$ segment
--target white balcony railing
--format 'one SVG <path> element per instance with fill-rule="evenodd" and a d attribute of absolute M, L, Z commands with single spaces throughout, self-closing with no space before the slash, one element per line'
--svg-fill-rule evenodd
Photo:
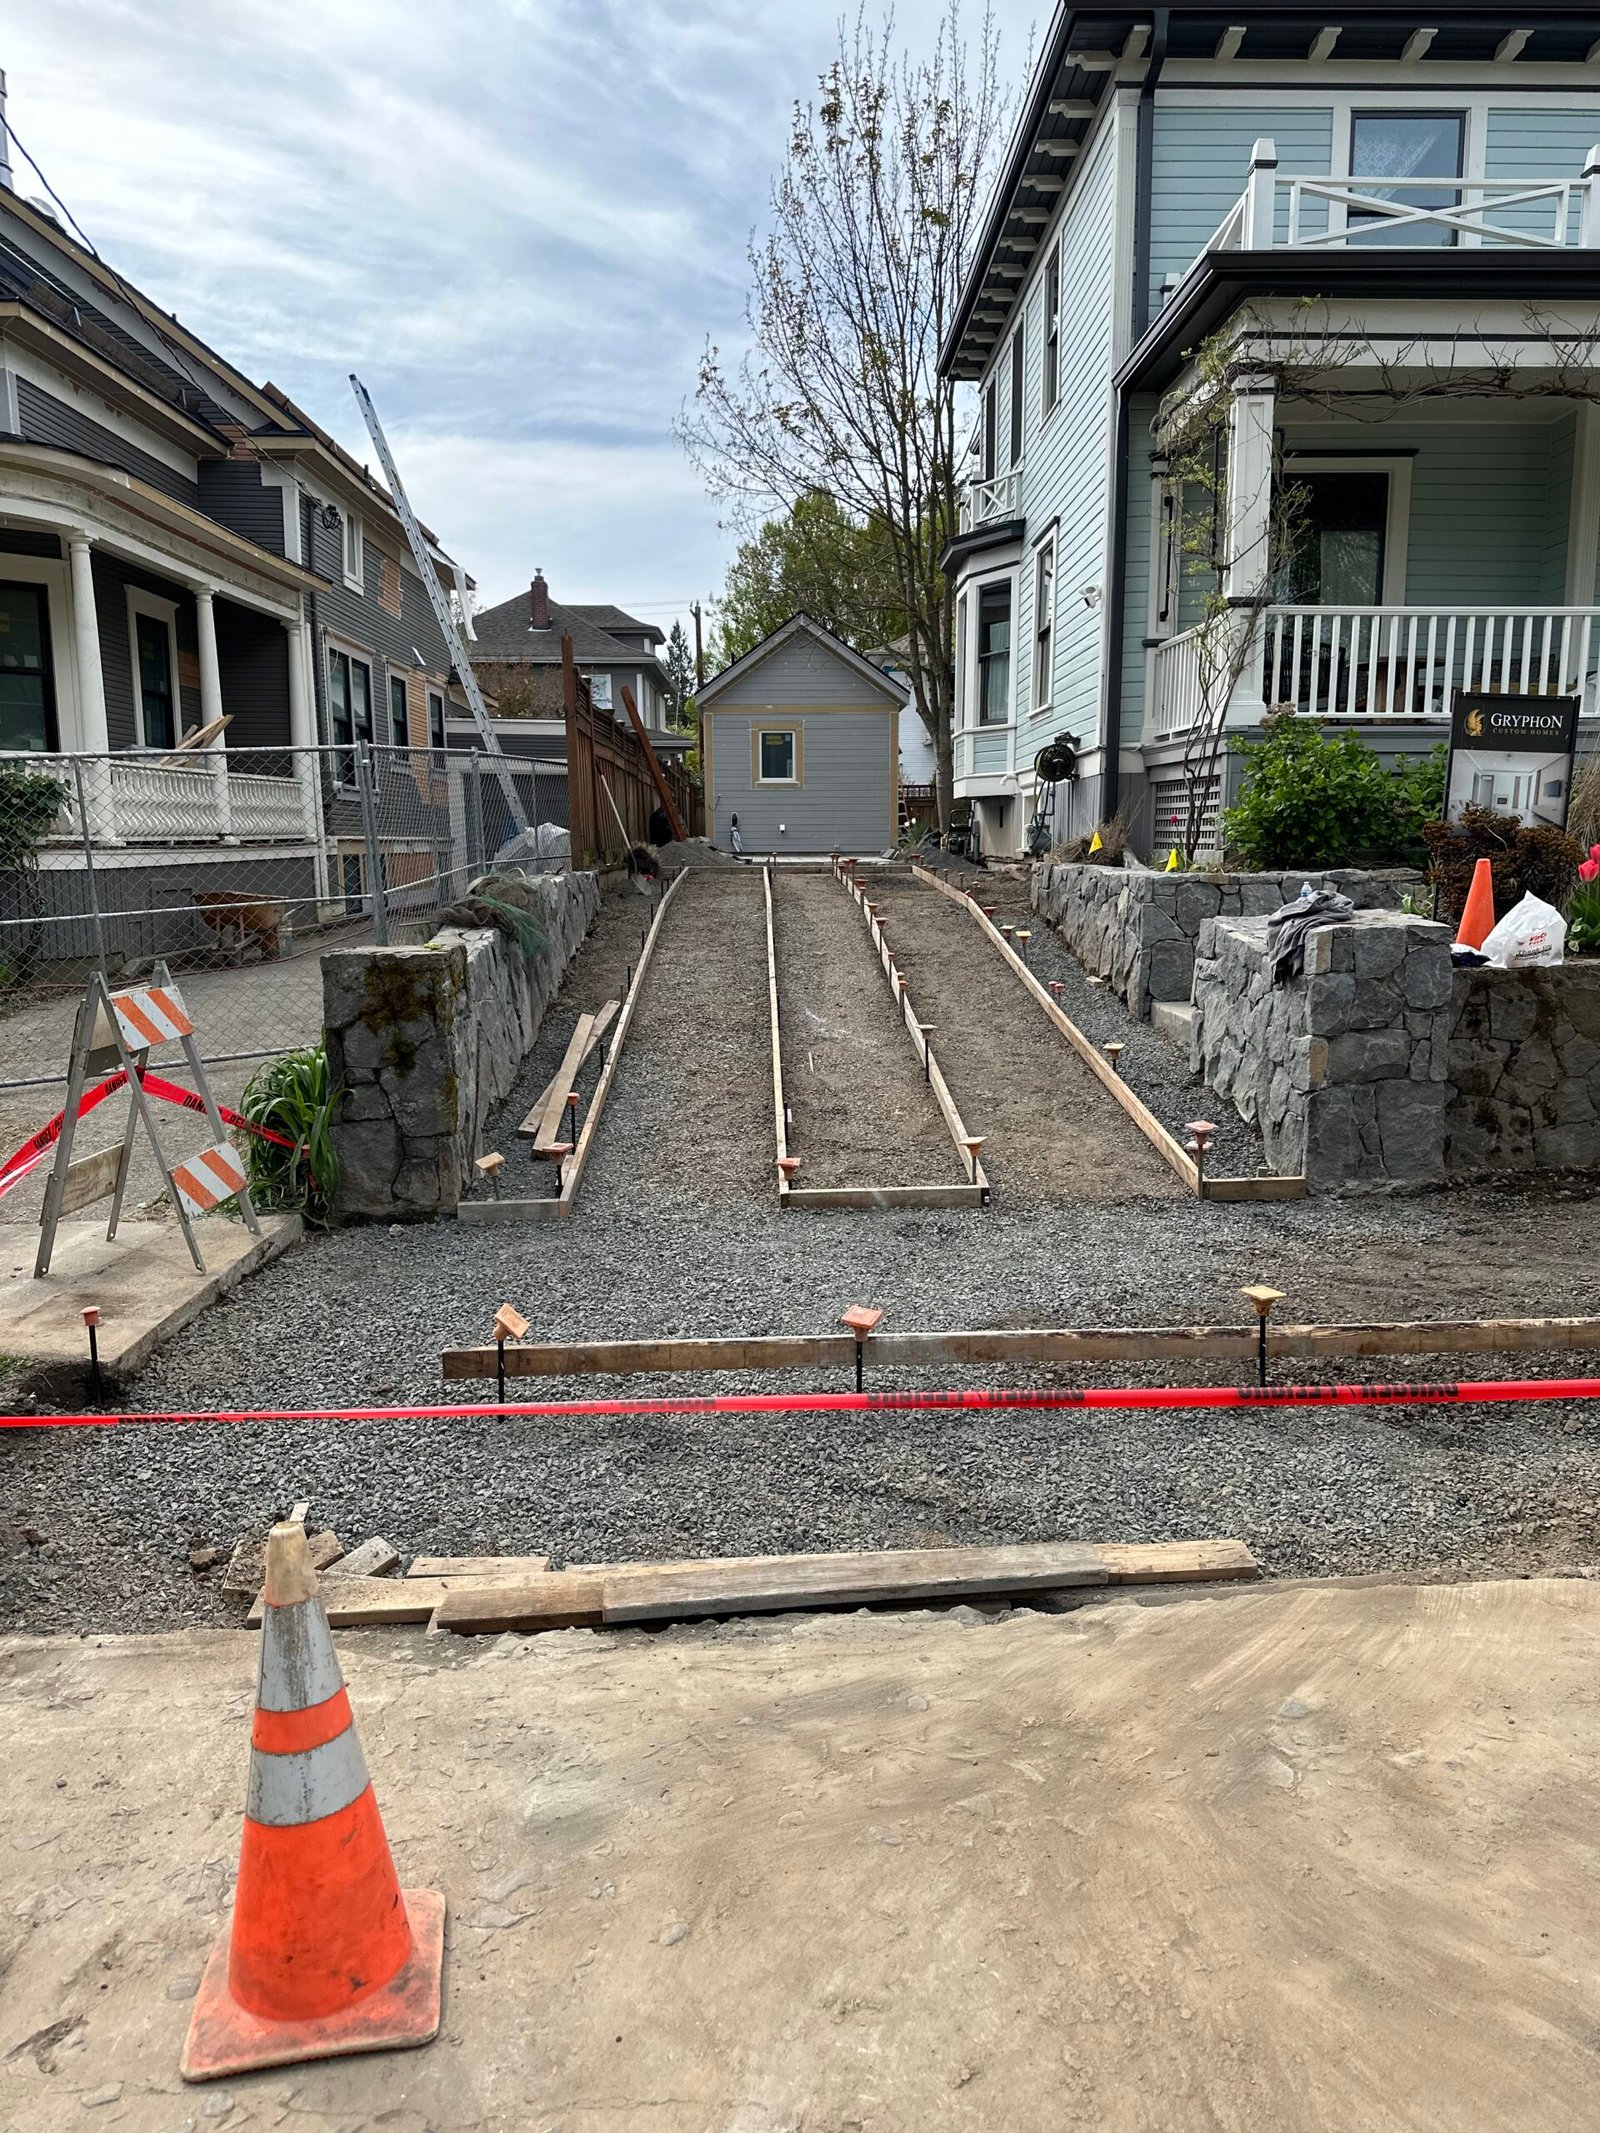
<path fill-rule="evenodd" d="M 1257 643 L 1238 667 L 1231 709 L 1287 704 L 1310 718 L 1447 721 L 1456 688 L 1518 694 L 1577 694 L 1585 715 L 1594 713 L 1600 649 L 1600 607 L 1339 607 L 1277 606 L 1266 609 L 1256 624 Z M 1233 666 L 1216 634 L 1232 621 L 1228 617 L 1167 639 L 1154 653 L 1150 733 L 1155 739 L 1184 734 L 1221 709 L 1215 700 Z"/>
<path fill-rule="evenodd" d="M 1003 474 L 969 483 L 963 491 L 960 500 L 960 531 L 966 533 L 1016 517 L 1021 513 L 1022 485 L 1022 470 L 1020 465 Z"/>
<path fill-rule="evenodd" d="M 318 832 L 317 766 L 314 754 L 296 756 L 287 751 L 258 751 L 281 764 L 281 775 L 234 769 L 224 751 L 198 751 L 191 765 L 175 766 L 170 757 L 130 752 L 72 757 L 32 753 L 4 758 L 13 767 L 58 778 L 68 793 L 46 842 L 76 844 L 82 840 L 84 812 L 94 841 L 127 846 L 203 844 L 218 842 L 297 843 Z"/>
<path fill-rule="evenodd" d="M 1315 249 L 1405 246 L 1553 250 L 1600 247 L 1600 145 L 1590 150 L 1582 173 L 1569 178 L 1386 178 L 1280 173 L 1273 140 L 1255 142 L 1246 190 L 1207 244 L 1206 250 Z"/>

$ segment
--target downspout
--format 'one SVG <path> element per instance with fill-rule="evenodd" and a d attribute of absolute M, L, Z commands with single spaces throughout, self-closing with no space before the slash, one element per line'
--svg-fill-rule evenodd
<path fill-rule="evenodd" d="M 1123 610 L 1129 483 L 1130 418 L 1127 391 L 1118 386 L 1115 409 L 1113 491 L 1106 605 L 1111 632 L 1107 655 L 1106 708 L 1101 814 L 1105 820 L 1115 815 L 1119 799 L 1122 696 L 1126 625 Z M 1155 93 L 1167 52 L 1169 11 L 1160 5 L 1153 10 L 1151 46 L 1137 107 L 1132 326 L 1133 345 L 1137 345 L 1150 322 L 1150 273 Z"/>

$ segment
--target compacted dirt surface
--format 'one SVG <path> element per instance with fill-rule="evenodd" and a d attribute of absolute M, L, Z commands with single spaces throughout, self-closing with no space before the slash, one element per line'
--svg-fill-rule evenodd
<path fill-rule="evenodd" d="M 7 1742 L 7 1842 L 0 1850 L 0 2118 L 11 2133 L 283 2127 L 286 2133 L 787 2133 L 1327 2132 L 1590 2133 L 1600 2122 L 1594 2071 L 1595 1766 L 1600 1758 L 1600 1585 L 1529 1580 L 1447 1587 L 1285 1586 L 986 1619 L 974 1609 L 460 1641 L 401 1630 L 338 1635 L 351 1697 L 402 1884 L 439 1889 L 450 1906 L 442 2035 L 425 2049 L 287 2068 L 184 2091 L 176 2070 L 202 1961 L 231 1918 L 255 1667 L 253 1636 L 0 1640 L 0 1730 Z"/>
<path fill-rule="evenodd" d="M 785 1098 L 793 1117 L 788 1149 L 802 1162 L 794 1182 L 803 1186 L 867 1186 L 960 1184 L 967 1175 L 921 1067 L 858 907 L 832 875 L 779 872 L 774 874 L 774 929 L 779 987 Z"/>
<path fill-rule="evenodd" d="M 872 876 L 868 885 L 898 961 L 904 962 L 920 1018 L 935 1025 L 934 1050 L 969 1132 L 986 1137 L 982 1157 L 997 1203 L 1025 1207 L 1060 1202 L 1103 1208 L 1120 1202 L 1181 1197 L 1184 1187 L 1073 1053 L 968 915 L 933 889 L 899 872 Z"/>

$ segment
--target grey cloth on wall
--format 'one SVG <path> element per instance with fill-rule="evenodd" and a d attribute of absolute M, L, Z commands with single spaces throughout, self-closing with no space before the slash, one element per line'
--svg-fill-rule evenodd
<path fill-rule="evenodd" d="M 1355 908 L 1350 898 L 1338 891 L 1308 887 L 1299 897 L 1270 914 L 1267 923 L 1267 947 L 1274 984 L 1280 984 L 1303 972 L 1306 938 L 1317 927 L 1345 922 L 1353 917 Z"/>

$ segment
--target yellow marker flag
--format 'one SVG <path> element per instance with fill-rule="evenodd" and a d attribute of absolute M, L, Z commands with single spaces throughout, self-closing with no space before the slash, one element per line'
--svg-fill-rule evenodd
<path fill-rule="evenodd" d="M 1103 843 L 1097 828 L 1093 834 L 1088 850 L 1091 855 L 1103 850 Z"/>
<path fill-rule="evenodd" d="M 1174 846 L 1169 854 L 1169 858 L 1164 872 L 1180 871 L 1180 863 L 1178 851 Z"/>

